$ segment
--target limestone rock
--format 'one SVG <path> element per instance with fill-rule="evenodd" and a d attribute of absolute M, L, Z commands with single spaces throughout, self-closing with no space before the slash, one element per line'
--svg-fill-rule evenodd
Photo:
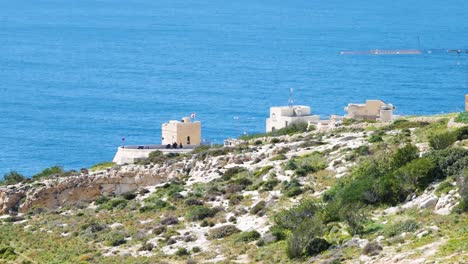
<path fill-rule="evenodd" d="M 421 201 L 420 202 L 418 206 L 419 209 L 430 209 L 434 208 L 438 201 L 438 197 L 434 195 L 431 195 Z"/>

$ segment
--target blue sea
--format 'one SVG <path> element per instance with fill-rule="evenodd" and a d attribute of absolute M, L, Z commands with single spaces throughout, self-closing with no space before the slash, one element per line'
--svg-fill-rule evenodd
<path fill-rule="evenodd" d="M 287 105 L 290 88 L 294 88 L 295 103 L 310 105 L 313 112 L 326 117 L 331 114 L 344 114 L 343 108 L 350 102 L 362 102 L 366 99 L 381 99 L 394 104 L 401 115 L 446 113 L 462 110 L 467 86 L 468 56 L 438 52 L 423 55 L 377 56 L 366 55 L 348 56 L 338 54 L 343 50 L 394 49 L 455 49 L 468 48 L 468 0 L 431 1 L 383 0 L 364 1 L 272 0 L 77 0 L 0 0 L 0 175 L 11 170 L 30 176 L 49 166 L 59 165 L 67 169 L 76 169 L 111 160 L 123 136 L 128 144 L 160 143 L 160 124 L 170 119 L 177 119 L 195 112 L 203 127 L 203 138 L 209 142 L 221 143 L 224 138 L 264 131 L 270 105 Z"/>

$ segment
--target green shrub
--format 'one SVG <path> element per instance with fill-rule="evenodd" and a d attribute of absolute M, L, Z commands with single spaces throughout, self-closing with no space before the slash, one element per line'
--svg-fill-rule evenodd
<path fill-rule="evenodd" d="M 259 202 L 253 206 L 251 210 L 250 209 L 250 213 L 256 215 L 264 211 L 264 210 L 266 206 L 266 202 L 265 201 L 261 201 Z"/>
<path fill-rule="evenodd" d="M 386 134 L 382 131 L 378 131 L 374 132 L 369 138 L 368 136 L 368 142 L 373 143 L 380 142 L 384 141 L 383 140 L 382 136 Z"/>
<path fill-rule="evenodd" d="M 412 232 L 416 231 L 420 227 L 419 223 L 414 220 L 407 220 L 403 222 L 399 222 L 391 225 L 384 226 L 383 233 L 385 237 L 393 237 L 399 235 L 404 232 Z"/>
<path fill-rule="evenodd" d="M 43 171 L 39 173 L 32 176 L 32 178 L 36 180 L 39 179 L 43 178 L 47 178 L 54 175 L 58 175 L 64 173 L 64 171 L 62 167 L 56 166 L 52 166 L 52 167 L 44 169 Z"/>
<path fill-rule="evenodd" d="M 468 123 L 468 112 L 462 112 L 460 113 L 459 113 L 455 119 L 455 122 L 462 123 Z"/>
<path fill-rule="evenodd" d="M 164 209 L 168 209 L 171 207 L 170 203 L 160 199 L 156 199 L 151 197 L 144 200 L 145 202 L 144 206 L 140 207 L 139 211 L 143 213 L 143 212 L 154 211 L 159 211 Z"/>
<path fill-rule="evenodd" d="M 297 176 L 305 176 L 311 173 L 317 172 L 317 171 L 325 169 L 327 165 L 326 161 L 320 153 L 315 152 L 310 154 L 298 157 L 293 157 L 286 163 L 285 170 L 294 170 Z"/>
<path fill-rule="evenodd" d="M 270 231 L 273 236 L 274 236 L 277 241 L 285 240 L 287 238 L 286 229 L 276 225 L 271 227 L 270 226 Z"/>
<path fill-rule="evenodd" d="M 461 160 L 456 161 L 456 157 L 461 157 L 467 153 L 455 149 L 435 152 L 418 159 L 417 149 L 411 145 L 407 145 L 397 150 L 393 155 L 381 155 L 364 161 L 354 168 L 350 177 L 340 179 L 338 183 L 325 193 L 324 197 L 325 201 L 335 201 L 337 207 L 344 207 L 345 204 L 357 203 L 372 204 L 388 204 L 395 205 L 405 199 L 410 194 L 418 190 L 424 189 L 432 182 L 443 178 L 446 174 L 444 171 L 452 170 L 459 171 L 462 166 L 468 163 L 468 157 L 465 163 L 460 163 Z"/>
<path fill-rule="evenodd" d="M 237 242 L 249 242 L 257 240 L 261 237 L 260 233 L 254 230 L 252 231 L 250 231 L 239 233 L 235 240 Z"/>
<path fill-rule="evenodd" d="M 274 217 L 274 221 L 278 227 L 286 229 L 295 229 L 303 222 L 307 219 L 314 217 L 315 215 L 319 213 L 323 210 L 323 206 L 315 201 L 310 199 L 307 199 L 302 201 L 297 205 L 289 209 L 283 209 L 278 212 Z"/>
<path fill-rule="evenodd" d="M 449 181 L 443 181 L 438 185 L 436 189 L 435 194 L 439 196 L 442 195 L 446 194 L 451 190 L 455 188 Z"/>
<path fill-rule="evenodd" d="M 415 145 L 408 144 L 401 148 L 400 148 L 393 154 L 391 162 L 391 166 L 394 168 L 398 168 L 403 166 L 409 162 L 419 157 L 418 153 L 418 149 Z"/>
<path fill-rule="evenodd" d="M 200 247 L 196 246 L 192 248 L 192 250 L 194 253 L 198 253 L 202 251 L 201 250 Z"/>
<path fill-rule="evenodd" d="M 115 210 L 119 210 L 124 209 L 127 205 L 128 201 L 125 199 L 120 197 L 116 197 L 107 201 L 105 204 L 101 204 L 99 207 L 100 209 Z"/>
<path fill-rule="evenodd" d="M 186 248 L 179 247 L 175 253 L 177 256 L 182 257 L 180 256 L 185 256 L 190 254 Z"/>
<path fill-rule="evenodd" d="M 279 129 L 276 130 L 265 134 L 261 134 L 245 135 L 241 136 L 240 139 L 247 140 L 249 140 L 262 137 L 268 137 L 266 136 L 272 137 L 284 135 L 291 135 L 293 134 L 306 132 L 308 128 L 308 124 L 304 122 L 299 122 L 301 123 L 295 123 L 291 124 L 287 127 Z M 274 143 L 276 142 L 271 142 Z"/>
<path fill-rule="evenodd" d="M 468 163 L 468 150 L 463 148 L 451 148 L 437 151 L 433 151 L 425 155 L 425 157 L 432 158 L 437 166 L 437 176 L 439 179 L 454 175 L 456 176 L 459 175 L 463 172 L 465 168 Z"/>
<path fill-rule="evenodd" d="M 112 232 L 107 235 L 105 241 L 105 245 L 113 247 L 118 246 L 126 243 L 125 237 L 122 233 L 118 232 Z"/>
<path fill-rule="evenodd" d="M 206 218 L 215 216 L 218 211 L 217 209 L 205 207 L 206 206 L 194 206 L 187 212 L 186 217 L 191 221 L 195 221 L 202 220 Z"/>
<path fill-rule="evenodd" d="M 258 145 L 256 146 L 261 145 L 263 144 L 263 141 L 261 140 L 256 140 L 254 143 L 254 145 Z"/>
<path fill-rule="evenodd" d="M 285 181 L 281 184 L 283 185 L 282 187 L 283 191 L 287 191 L 287 190 L 292 188 L 295 187 L 300 187 L 302 186 L 297 179 L 294 178 L 289 181 Z"/>
<path fill-rule="evenodd" d="M 243 167 L 239 167 L 237 166 L 235 167 L 234 167 L 227 169 L 223 175 L 223 180 L 227 181 L 228 180 L 229 180 L 235 176 L 243 172 L 249 171 L 245 168 Z"/>
<path fill-rule="evenodd" d="M 90 167 L 90 171 L 95 171 L 108 169 L 114 167 L 116 164 L 113 162 L 101 162 L 103 163 L 99 163 L 94 165 Z"/>
<path fill-rule="evenodd" d="M 5 184 L 14 184 L 26 181 L 26 177 L 25 177 L 21 174 L 15 171 L 11 171 L 5 174 L 4 173 L 3 179 Z"/>
<path fill-rule="evenodd" d="M 429 137 L 429 145 L 435 150 L 440 150 L 445 149 L 453 144 L 457 139 L 457 135 L 456 133 L 447 131 L 447 132 L 440 133 L 438 134 L 434 134 Z"/>
<path fill-rule="evenodd" d="M 359 235 L 363 233 L 365 224 L 368 220 L 367 214 L 366 213 L 362 206 L 358 204 L 352 204 L 344 206 L 340 210 L 340 218 L 348 225 L 350 233 L 353 235 Z"/>
<path fill-rule="evenodd" d="M 209 239 L 218 239 L 226 237 L 236 233 L 242 232 L 234 225 L 225 225 L 215 228 L 211 229 L 208 236 Z"/>
<path fill-rule="evenodd" d="M 207 150 L 211 149 L 211 146 L 209 145 L 201 145 L 196 147 L 195 147 L 193 151 L 191 152 L 194 154 L 202 153 L 207 151 Z"/>
<path fill-rule="evenodd" d="M 284 154 L 279 154 L 275 156 L 271 158 L 270 157 L 270 161 L 273 161 L 286 160 L 287 158 L 288 157 Z"/>
<path fill-rule="evenodd" d="M 256 177 L 260 177 L 266 175 L 270 170 L 274 168 L 274 167 L 270 165 L 271 166 L 266 166 L 261 169 L 254 172 L 254 176 Z"/>
<path fill-rule="evenodd" d="M 407 129 L 411 128 L 415 128 L 424 127 L 430 125 L 430 123 L 429 122 L 421 121 L 410 121 L 406 119 L 396 119 L 392 124 L 387 127 L 387 130 Z"/>
<path fill-rule="evenodd" d="M 453 132 L 456 136 L 456 139 L 459 140 L 464 140 L 468 139 L 468 126 L 464 126 L 457 129 Z"/>
<path fill-rule="evenodd" d="M 459 192 L 461 197 L 460 202 L 456 209 L 459 212 L 464 213 L 468 212 L 468 170 L 465 170 L 463 174 L 457 179 L 457 184 L 459 187 Z"/>
<path fill-rule="evenodd" d="M 9 246 L 5 246 L 7 247 L 0 247 L 0 260 L 13 261 L 17 258 L 17 254 L 15 252 L 14 248 Z"/>
<path fill-rule="evenodd" d="M 322 238 L 315 237 L 308 243 L 305 249 L 305 254 L 309 256 L 314 256 L 319 254 L 324 251 L 328 249 L 332 244 L 330 243 L 326 240 Z"/>
<path fill-rule="evenodd" d="M 315 239 L 322 236 L 324 232 L 325 228 L 319 219 L 315 217 L 311 217 L 313 218 L 308 218 L 301 222 L 292 232 L 287 239 L 287 244 L 286 253 L 289 258 L 298 258 L 309 254 L 309 249 L 312 253 L 315 249 L 319 249 L 315 245 L 311 245 Z"/>
<path fill-rule="evenodd" d="M 282 141 L 278 138 L 272 138 L 270 141 L 270 143 L 276 144 L 281 142 Z"/>
<path fill-rule="evenodd" d="M 95 205 L 101 205 L 107 203 L 110 199 L 108 197 L 104 196 L 101 196 L 97 198 L 95 202 Z"/>
<path fill-rule="evenodd" d="M 401 182 L 408 181 L 410 184 L 410 188 L 414 190 L 414 187 L 418 187 L 423 190 L 427 186 L 432 182 L 437 179 L 436 165 L 433 159 L 425 157 L 427 158 L 422 158 L 414 160 L 410 162 L 396 171 L 396 175 L 401 179 Z"/>
<path fill-rule="evenodd" d="M 275 179 L 268 179 L 268 180 L 262 183 L 262 190 L 268 191 L 272 191 L 279 183 L 279 180 Z"/>
<path fill-rule="evenodd" d="M 244 198 L 245 197 L 241 194 L 233 194 L 229 196 L 229 205 L 231 206 L 239 204 Z"/>
<path fill-rule="evenodd" d="M 358 156 L 366 156 L 370 154 L 371 154 L 369 146 L 365 145 L 361 145 L 363 146 L 360 146 L 354 150 L 354 153 Z"/>
<path fill-rule="evenodd" d="M 299 195 L 303 193 L 303 190 L 299 187 L 292 187 L 288 189 L 285 194 L 288 197 L 294 197 Z"/>

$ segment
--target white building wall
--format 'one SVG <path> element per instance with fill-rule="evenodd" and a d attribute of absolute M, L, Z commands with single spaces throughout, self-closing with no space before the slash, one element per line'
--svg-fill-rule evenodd
<path fill-rule="evenodd" d="M 320 116 L 316 115 L 310 115 L 310 107 L 306 106 L 295 106 L 291 107 L 287 106 L 281 107 L 270 107 L 270 117 L 266 119 L 266 131 L 267 133 L 272 131 L 286 127 L 292 124 L 302 122 L 306 123 L 311 122 L 317 122 L 320 120 Z"/>

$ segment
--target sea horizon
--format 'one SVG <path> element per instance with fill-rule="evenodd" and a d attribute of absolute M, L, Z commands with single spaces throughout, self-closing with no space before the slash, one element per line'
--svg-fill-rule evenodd
<path fill-rule="evenodd" d="M 71 3 L 55 0 L 42 0 L 32 4 L 21 0 L 2 4 L 0 12 L 0 90 L 3 95 L 0 99 L 0 143 L 3 149 L 0 159 L 0 176 L 14 170 L 30 177 L 45 168 L 56 165 L 75 170 L 112 159 L 124 136 L 128 145 L 159 144 L 161 140 L 161 124 L 170 120 L 177 120 L 194 112 L 202 123 L 202 136 L 206 141 L 221 144 L 224 138 L 237 137 L 244 133 L 263 133 L 270 106 L 288 104 L 290 87 L 294 89 L 295 103 L 310 106 L 313 113 L 325 118 L 331 114 L 345 115 L 344 108 L 348 103 L 364 103 L 366 99 L 381 99 L 396 106 L 398 115 L 429 115 L 463 111 L 467 89 L 468 54 L 447 53 L 442 50 L 468 48 L 464 36 L 468 34 L 463 6 L 468 7 L 468 2 L 451 0 L 443 5 L 419 1 L 410 5 L 405 1 L 378 1 L 369 6 L 339 1 L 315 2 L 296 0 L 286 3 L 279 1 L 242 1 L 219 3 L 212 1 L 159 1 L 139 0 L 131 3 L 106 0 L 87 0 Z M 440 53 L 415 55 L 341 55 L 341 51 L 349 50 L 364 51 L 373 49 L 442 49 Z"/>

